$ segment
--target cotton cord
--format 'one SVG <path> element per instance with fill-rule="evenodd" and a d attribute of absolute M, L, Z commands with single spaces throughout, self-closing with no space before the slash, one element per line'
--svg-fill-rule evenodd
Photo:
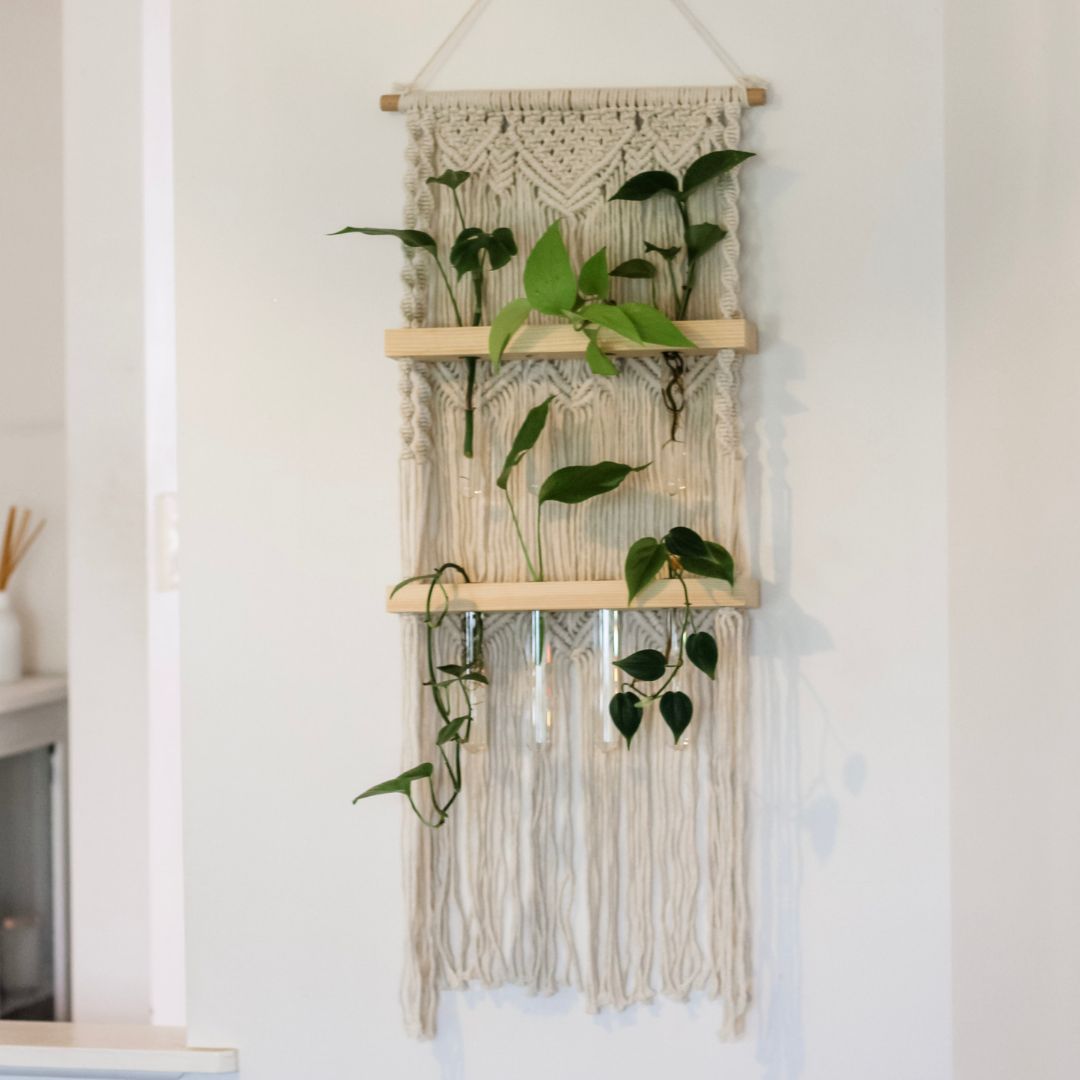
<path fill-rule="evenodd" d="M 688 666 L 678 683 L 696 702 L 688 749 L 676 750 L 655 706 L 649 710 L 630 752 L 597 745 L 604 704 L 595 612 L 548 613 L 555 715 L 550 745 L 537 749 L 530 732 L 529 615 L 488 615 L 485 627 L 487 749 L 464 755 L 464 787 L 447 824 L 432 834 L 407 814 L 403 844 L 408 933 L 402 996 L 408 1032 L 421 1038 L 435 1035 L 439 990 L 516 985 L 535 995 L 576 987 L 588 1012 L 701 993 L 722 1001 L 721 1033 L 737 1035 L 749 1004 L 749 923 L 745 880 L 746 690 L 745 615 L 729 610 L 697 613 L 698 628 L 714 627 L 721 659 L 715 682 Z M 548 429 L 510 480 L 526 535 L 533 536 L 536 486 L 555 467 L 609 459 L 654 464 L 612 493 L 583 505 L 544 507 L 545 566 L 549 580 L 619 579 L 629 543 L 682 523 L 724 543 L 746 569 L 738 356 L 689 358 L 683 431 L 691 463 L 681 495 L 661 494 L 670 471 L 668 416 L 659 397 L 666 376 L 659 357 L 619 362 L 620 378 L 598 379 L 579 361 L 534 359 L 507 362 L 498 376 L 479 364 L 476 393 L 475 475 L 484 478 L 482 494 L 464 498 L 459 481 L 465 385 L 461 362 L 402 362 L 400 381 L 403 577 L 454 558 L 477 580 L 522 581 L 527 575 L 502 493 L 492 481 L 527 410 L 553 393 Z M 518 294 L 525 255 L 552 220 L 559 218 L 575 264 L 606 244 L 613 263 L 643 254 L 644 242 L 679 243 L 678 224 L 658 199 L 644 204 L 608 203 L 608 196 L 632 174 L 656 167 L 681 173 L 700 154 L 739 145 L 743 91 L 709 88 L 412 93 L 402 101 L 408 127 L 406 223 L 442 238 L 459 230 L 451 197 L 425 179 L 453 167 L 473 174 L 458 192 L 468 224 L 513 227 L 521 253 L 507 268 L 489 276 L 487 316 Z M 695 195 L 695 213 L 729 229 L 719 252 L 701 264 L 690 317 L 739 314 L 737 177 L 729 177 Z M 425 689 L 424 631 L 419 619 L 405 618 L 404 765 L 429 760 L 439 721 Z M 403 318 L 411 326 L 452 324 L 451 306 L 425 258 L 412 253 L 404 270 Z M 633 612 L 623 614 L 623 652 L 661 646 L 669 632 L 667 612 Z M 456 662 L 460 645 L 456 623 L 448 619 L 437 634 L 438 663 Z M 621 299 L 651 300 L 647 281 L 619 283 Z M 658 280 L 658 301 L 669 305 L 668 283 Z"/>

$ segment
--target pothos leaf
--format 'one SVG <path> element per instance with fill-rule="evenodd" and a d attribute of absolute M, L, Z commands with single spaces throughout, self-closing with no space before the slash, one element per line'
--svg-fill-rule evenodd
<path fill-rule="evenodd" d="M 709 153 L 699 158 L 688 167 L 683 180 L 683 195 L 688 194 L 703 184 L 728 172 L 755 154 L 736 150 L 721 150 Z"/>
<path fill-rule="evenodd" d="M 669 531 L 664 538 L 664 543 L 670 553 L 680 557 L 686 556 L 708 558 L 709 554 L 705 541 L 695 531 L 683 526 L 676 526 Z"/>
<path fill-rule="evenodd" d="M 628 590 L 628 604 L 632 602 L 636 595 L 657 576 L 667 560 L 667 551 L 662 543 L 651 537 L 644 537 L 635 542 L 628 551 L 625 562 L 624 574 Z"/>
<path fill-rule="evenodd" d="M 557 502 L 567 504 L 576 504 L 617 489 L 630 473 L 647 468 L 650 463 L 635 467 L 616 462 L 604 461 L 593 465 L 579 466 L 569 466 L 556 470 L 545 479 L 538 493 L 538 506 L 547 502 Z"/>
<path fill-rule="evenodd" d="M 678 180 L 670 173 L 660 170 L 643 172 L 627 180 L 609 200 L 644 201 L 659 193 L 666 192 L 676 196 L 679 190 Z"/>
<path fill-rule="evenodd" d="M 711 679 L 715 679 L 716 670 L 718 659 L 718 649 L 716 641 L 713 635 L 707 632 L 696 632 L 687 637 L 685 647 L 687 658 Z"/>
<path fill-rule="evenodd" d="M 601 249 L 584 263 L 578 276 L 578 288 L 581 294 L 586 297 L 593 296 L 603 300 L 608 298 L 610 285 L 607 258 L 607 252 L 606 247 Z"/>
<path fill-rule="evenodd" d="M 687 248 L 690 258 L 695 259 L 699 258 L 710 250 L 727 235 L 726 230 L 715 224 L 706 222 L 693 225 L 687 230 Z"/>
<path fill-rule="evenodd" d="M 533 309 L 531 302 L 522 298 L 513 300 L 503 307 L 495 317 L 489 333 L 489 353 L 494 371 L 498 371 L 505 350 L 510 341 L 526 320 Z"/>
<path fill-rule="evenodd" d="M 586 304 L 574 314 L 588 321 L 612 330 L 634 342 L 642 343 L 643 339 L 639 330 L 630 317 L 617 306 L 605 304 Z"/>
<path fill-rule="evenodd" d="M 515 437 L 497 481 L 497 487 L 506 490 L 510 472 L 536 443 L 546 424 L 551 401 L 555 395 L 551 395 L 539 405 L 530 410 Z"/>
<path fill-rule="evenodd" d="M 684 569 L 700 576 L 723 580 L 734 586 L 735 575 L 733 558 L 730 553 L 720 545 L 710 541 L 706 541 L 707 557 L 689 556 L 681 556 L 680 560 Z"/>
<path fill-rule="evenodd" d="M 676 348 L 692 348 L 696 346 L 668 318 L 652 305 L 637 303 L 625 303 L 619 306 L 623 312 L 628 315 L 637 328 L 643 342 Z"/>
<path fill-rule="evenodd" d="M 661 696 L 659 706 L 662 717 L 672 733 L 676 744 L 691 722 L 693 711 L 693 705 L 691 699 L 684 693 L 680 691 L 668 691 Z"/>
<path fill-rule="evenodd" d="M 618 369 L 610 358 L 603 352 L 598 343 L 598 331 L 593 328 L 588 328 L 584 331 L 588 339 L 585 356 L 591 371 L 595 374 L 607 377 L 618 375 Z"/>
<path fill-rule="evenodd" d="M 638 696 L 631 691 L 625 691 L 614 695 L 609 704 L 609 714 L 615 726 L 625 739 L 629 750 L 633 738 L 642 723 L 643 711 L 638 705 L 640 700 Z"/>
<path fill-rule="evenodd" d="M 633 279 L 654 279 L 657 271 L 655 265 L 644 258 L 636 258 L 624 261 L 610 271 L 611 276 Z"/>
<path fill-rule="evenodd" d="M 412 784 L 415 780 L 430 778 L 433 773 L 433 765 L 426 762 L 422 764 L 404 772 L 395 778 L 376 785 L 363 792 L 353 800 L 354 804 L 363 799 L 378 795 L 392 793 L 409 794 Z"/>
<path fill-rule="evenodd" d="M 666 669 L 666 661 L 663 653 L 655 649 L 644 649 L 636 652 L 627 657 L 614 661 L 614 664 L 636 680 L 650 682 L 662 678 Z"/>
<path fill-rule="evenodd" d="M 577 299 L 577 283 L 561 233 L 560 222 L 556 221 L 541 236 L 527 258 L 524 273 L 525 294 L 535 309 L 548 314 L 556 314 L 573 307 Z"/>

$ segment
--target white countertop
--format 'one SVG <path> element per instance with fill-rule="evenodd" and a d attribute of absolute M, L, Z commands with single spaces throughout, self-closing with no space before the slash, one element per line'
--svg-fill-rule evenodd
<path fill-rule="evenodd" d="M 67 681 L 65 676 L 37 675 L 25 677 L 17 681 L 8 683 L 0 683 L 0 715 L 11 713 L 38 706 L 65 701 L 67 696 Z"/>
<path fill-rule="evenodd" d="M 21 1069 L 156 1073 L 175 1076 L 179 1074 L 229 1074 L 238 1071 L 238 1056 L 236 1050 L 221 1048 L 192 1048 L 187 1045 L 185 1029 L 172 1027 L 17 1021 L 0 1021 L 0 1070 Z"/>

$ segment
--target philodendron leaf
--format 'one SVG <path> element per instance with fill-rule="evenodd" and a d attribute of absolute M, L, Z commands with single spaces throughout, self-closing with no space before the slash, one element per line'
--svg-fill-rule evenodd
<path fill-rule="evenodd" d="M 662 717 L 672 733 L 676 744 L 691 722 L 693 711 L 693 705 L 691 699 L 684 693 L 680 691 L 668 691 L 661 696 L 659 706 Z"/>
<path fill-rule="evenodd" d="M 676 526 L 664 538 L 664 543 L 670 553 L 681 558 L 685 556 L 705 558 L 710 556 L 704 540 L 694 531 L 684 526 Z"/>
<path fill-rule="evenodd" d="M 497 480 L 497 487 L 506 490 L 510 472 L 520 461 L 524 454 L 534 446 L 543 430 L 547 421 L 550 404 L 555 395 L 551 395 L 539 405 L 530 410 L 514 438 L 511 448 L 506 458 L 501 472 Z"/>
<path fill-rule="evenodd" d="M 728 172 L 747 159 L 754 156 L 753 153 L 735 150 L 722 150 L 709 153 L 699 158 L 688 167 L 683 180 L 683 194 L 688 194 L 699 186 Z"/>
<path fill-rule="evenodd" d="M 397 237 L 406 247 L 426 249 L 434 254 L 437 250 L 437 243 L 428 233 L 417 230 L 405 229 L 391 229 L 360 227 L 347 227 L 329 235 L 333 236 L 351 233 L 359 233 L 374 236 L 388 235 Z"/>
<path fill-rule="evenodd" d="M 667 247 L 662 247 L 646 241 L 645 246 L 646 251 L 660 254 L 666 261 L 670 262 L 678 255 L 681 250 L 681 246 Z"/>
<path fill-rule="evenodd" d="M 633 679 L 646 682 L 650 682 L 662 678 L 666 670 L 666 661 L 663 653 L 654 649 L 645 649 L 636 652 L 620 660 L 614 661 L 615 665 L 630 675 Z"/>
<path fill-rule="evenodd" d="M 716 641 L 713 635 L 707 632 L 698 632 L 689 635 L 686 640 L 685 647 L 687 658 L 711 679 L 715 679 L 716 670 L 718 659 L 718 649 Z"/>
<path fill-rule="evenodd" d="M 484 254 L 487 253 L 492 270 L 502 268 L 518 251 L 511 231 L 503 227 L 490 234 L 476 228 L 467 228 L 460 233 L 454 243 L 449 256 L 451 264 L 457 272 L 459 278 L 465 274 L 475 272 L 481 269 Z"/>
<path fill-rule="evenodd" d="M 506 346 L 524 323 L 533 309 L 531 302 L 522 298 L 511 301 L 500 310 L 494 320 L 489 333 L 489 353 L 494 371 L 498 371 Z"/>
<path fill-rule="evenodd" d="M 706 541 L 707 557 L 688 556 L 680 557 L 681 565 L 689 572 L 705 577 L 723 580 L 734 586 L 735 579 L 733 558 L 729 552 L 720 545 L 710 541 Z"/>
<path fill-rule="evenodd" d="M 461 170 L 452 170 L 448 169 L 438 176 L 427 177 L 427 184 L 437 184 L 445 186 L 451 189 L 455 189 L 461 186 L 471 175 L 469 172 Z"/>
<path fill-rule="evenodd" d="M 618 375 L 618 369 L 610 358 L 600 348 L 597 340 L 599 332 L 594 328 L 586 328 L 584 332 L 588 340 L 586 348 L 586 359 L 593 373 L 602 376 L 609 377 Z"/>
<path fill-rule="evenodd" d="M 679 189 L 678 181 L 673 175 L 665 171 L 646 171 L 628 179 L 609 200 L 644 201 L 661 192 L 666 192 L 677 196 Z"/>
<path fill-rule="evenodd" d="M 445 724 L 440 730 L 436 738 L 436 744 L 441 746 L 451 741 L 460 740 L 460 730 L 468 720 L 468 716 L 460 716 Z"/>
<path fill-rule="evenodd" d="M 538 507 L 547 502 L 558 502 L 566 504 L 576 504 L 617 489 L 630 473 L 647 468 L 650 463 L 635 467 L 615 462 L 605 461 L 593 465 L 564 467 L 551 473 L 542 484 L 538 494 Z"/>
<path fill-rule="evenodd" d="M 539 239 L 527 258 L 524 273 L 524 285 L 527 298 L 537 310 L 550 314 L 557 314 L 574 307 L 577 300 L 577 283 L 561 233 L 560 222 L 555 221 Z"/>
<path fill-rule="evenodd" d="M 653 306 L 639 303 L 625 303 L 620 305 L 620 309 L 628 315 L 637 328 L 643 342 L 676 348 L 695 348 L 694 343 L 683 334 L 669 319 Z"/>
<path fill-rule="evenodd" d="M 578 279 L 578 290 L 584 296 L 588 297 L 593 296 L 603 300 L 608 298 L 610 286 L 606 247 L 601 249 L 583 264 Z"/>
<path fill-rule="evenodd" d="M 637 258 L 624 261 L 610 271 L 610 276 L 633 279 L 651 279 L 655 277 L 657 272 L 654 264 L 643 258 Z"/>
<path fill-rule="evenodd" d="M 727 235 L 726 230 L 719 226 L 712 223 L 701 223 L 690 226 L 687 232 L 687 248 L 691 259 L 697 259 L 709 251 Z"/>
<path fill-rule="evenodd" d="M 631 691 L 624 691 L 613 696 L 609 704 L 609 714 L 615 727 L 626 740 L 628 750 L 633 738 L 640 726 L 643 718 L 643 710 L 638 707 L 639 697 Z"/>
<path fill-rule="evenodd" d="M 498 270 L 507 264 L 518 252 L 516 241 L 511 230 L 505 227 L 495 228 L 488 238 L 488 254 L 491 270 Z"/>
<path fill-rule="evenodd" d="M 647 585 L 654 580 L 667 561 L 667 551 L 662 543 L 651 537 L 644 537 L 635 542 L 628 551 L 625 562 L 624 574 L 628 590 L 628 604 L 632 602 L 636 595 Z"/>
<path fill-rule="evenodd" d="M 604 304 L 588 304 L 579 309 L 576 313 L 579 317 L 603 327 L 610 329 L 634 342 L 642 343 L 643 339 L 637 327 L 628 315 L 617 306 Z"/>
<path fill-rule="evenodd" d="M 353 803 L 373 796 L 390 793 L 409 794 L 414 780 L 430 778 L 433 773 L 433 765 L 429 763 L 424 763 L 404 772 L 394 779 L 373 786 L 354 798 Z"/>

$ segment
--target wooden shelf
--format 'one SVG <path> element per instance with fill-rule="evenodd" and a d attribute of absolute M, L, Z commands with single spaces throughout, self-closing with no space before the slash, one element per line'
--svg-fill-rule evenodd
<path fill-rule="evenodd" d="M 385 353 L 390 358 L 435 361 L 469 356 L 488 357 L 489 327 L 425 327 L 389 329 L 385 331 Z M 675 324 L 688 338 L 696 343 L 696 348 L 677 350 L 683 355 L 710 355 L 724 349 L 753 354 L 757 348 L 756 327 L 745 319 L 686 320 Z M 503 359 L 511 360 L 535 356 L 550 358 L 583 358 L 587 339 L 568 325 L 525 325 L 513 338 L 504 353 Z M 658 345 L 641 345 L 603 328 L 599 336 L 599 345 L 607 354 L 625 357 L 656 355 L 664 350 Z"/>
<path fill-rule="evenodd" d="M 682 589 L 676 580 L 664 579 L 650 584 L 628 606 L 626 583 L 622 580 L 571 582 L 546 581 L 542 582 L 451 584 L 445 586 L 451 612 L 582 611 L 609 609 L 666 609 L 682 607 L 684 600 Z M 689 577 L 686 582 L 691 602 L 695 608 L 757 608 L 760 602 L 759 583 L 751 578 L 739 579 L 733 589 L 724 582 Z M 405 614 L 424 614 L 429 585 L 419 581 L 404 587 L 387 600 L 387 612 Z"/>

